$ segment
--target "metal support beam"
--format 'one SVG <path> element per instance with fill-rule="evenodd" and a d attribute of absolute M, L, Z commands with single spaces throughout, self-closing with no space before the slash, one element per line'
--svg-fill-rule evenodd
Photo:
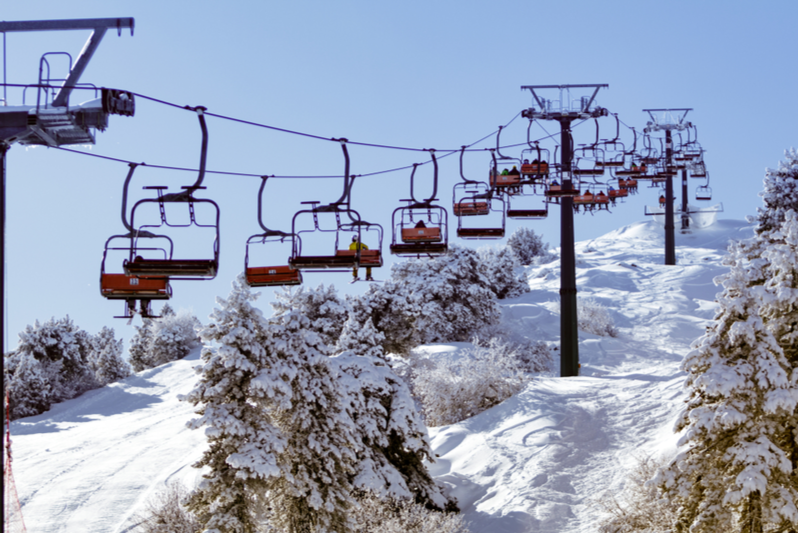
<path fill-rule="evenodd" d="M 666 199 L 665 210 L 665 265 L 675 265 L 675 239 L 674 216 L 674 194 L 673 179 L 671 175 L 666 178 L 666 190 L 665 195 Z M 672 134 L 671 129 L 666 129 L 666 168 L 669 169 L 672 165 Z"/>
<path fill-rule="evenodd" d="M 681 217 L 681 233 L 688 233 L 690 223 L 688 201 L 688 179 L 687 177 L 688 173 L 685 167 L 682 170 L 681 182 L 682 192 Z"/>
<path fill-rule="evenodd" d="M 11 32 L 37 31 L 76 30 L 94 30 L 70 71 L 52 105 L 56 107 L 66 106 L 70 95 L 73 89 L 78 83 L 93 54 L 99 45 L 106 31 L 111 28 L 116 28 L 120 35 L 123 28 L 130 29 L 132 36 L 134 27 L 134 18 L 104 18 L 102 19 L 82 19 L 0 22 L 0 32 L 4 33 Z"/>
<path fill-rule="evenodd" d="M 560 198 L 561 206 L 561 286 L 560 290 L 561 318 L 560 332 L 561 346 L 561 377 L 579 376 L 579 357 L 575 249 L 573 197 L 568 195 Z M 574 189 L 571 178 L 572 148 L 572 140 L 570 128 L 571 118 L 566 118 L 560 121 L 561 127 L 561 150 L 562 190 L 567 191 Z"/>

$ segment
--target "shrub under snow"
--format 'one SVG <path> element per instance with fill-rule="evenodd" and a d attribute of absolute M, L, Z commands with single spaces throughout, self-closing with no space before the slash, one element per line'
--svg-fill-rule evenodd
<path fill-rule="evenodd" d="M 456 513 L 445 513 L 429 509 L 420 504 L 408 499 L 381 498 L 373 493 L 363 493 L 357 496 L 357 500 L 351 509 L 351 514 L 355 527 L 353 531 L 360 533 L 470 533 L 462 516 Z"/>
<path fill-rule="evenodd" d="M 507 241 L 507 247 L 511 249 L 519 262 L 523 265 L 530 265 L 535 264 L 537 258 L 550 259 L 549 245 L 543 242 L 542 237 L 536 234 L 533 229 L 522 226 L 517 228 Z"/>
<path fill-rule="evenodd" d="M 441 364 L 430 358 L 414 361 L 412 379 L 415 395 L 421 401 L 428 426 L 449 425 L 474 416 L 502 402 L 508 398 L 521 391 L 528 379 L 520 368 L 519 355 L 512 346 L 497 339 L 492 339 L 484 346 L 476 346 L 463 352 L 457 363 Z"/>
<path fill-rule="evenodd" d="M 136 532 L 147 533 L 196 533 L 201 531 L 201 524 L 183 507 L 182 502 L 189 492 L 179 482 L 171 482 L 164 490 L 159 492 L 146 503 L 144 511 L 140 516 L 139 528 Z"/>
<path fill-rule="evenodd" d="M 600 336 L 617 337 L 619 333 L 615 326 L 614 321 L 606 308 L 599 303 L 592 299 L 582 299 L 578 298 L 577 303 L 578 325 L 580 329 Z"/>

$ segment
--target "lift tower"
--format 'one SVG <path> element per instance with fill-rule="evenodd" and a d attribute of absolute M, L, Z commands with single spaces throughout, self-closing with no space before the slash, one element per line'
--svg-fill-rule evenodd
<path fill-rule="evenodd" d="M 74 106 L 69 105 L 69 98 L 73 90 L 79 86 L 79 80 L 107 30 L 115 28 L 120 36 L 123 29 L 129 29 L 132 36 L 134 27 L 134 18 L 100 18 L 90 19 L 20 21 L 0 21 L 0 33 L 39 31 L 78 30 L 92 30 L 91 35 L 65 78 L 58 80 L 51 79 L 47 55 L 64 54 L 71 59 L 71 55 L 61 52 L 44 54 L 40 60 L 39 83 L 28 87 L 36 89 L 36 104 L 26 105 L 23 91 L 23 105 L 9 106 L 4 78 L 3 104 L 0 108 L 0 349 L 5 349 L 5 237 L 6 176 L 6 155 L 12 144 L 58 146 L 76 144 L 95 144 L 95 139 L 92 130 L 104 130 L 108 124 L 108 115 L 134 116 L 134 100 L 131 92 L 108 89 L 100 89 L 93 100 Z M 62 82 L 59 88 L 50 82 Z"/>
<path fill-rule="evenodd" d="M 608 116 L 608 110 L 599 106 L 591 107 L 600 88 L 607 88 L 608 84 L 585 84 L 583 85 L 546 85 L 522 86 L 521 90 L 529 90 L 533 96 L 535 106 L 522 111 L 522 116 L 531 119 L 554 120 L 559 122 L 561 129 L 561 161 L 559 169 L 561 180 L 560 204 L 561 208 L 561 286 L 560 290 L 561 312 L 560 336 L 561 340 L 561 377 L 579 376 L 577 297 L 575 265 L 575 248 L 573 206 L 573 199 L 580 191 L 573 188 L 572 173 L 573 146 L 571 131 L 571 123 L 575 120 Z M 559 101 L 544 99 L 537 95 L 536 90 L 559 89 Z M 583 96 L 573 102 L 570 97 L 570 89 L 595 89 L 591 96 Z"/>
<path fill-rule="evenodd" d="M 676 265 L 675 251 L 674 200 L 674 190 L 672 178 L 677 172 L 673 156 L 672 131 L 682 131 L 692 126 L 690 122 L 683 122 L 691 108 L 670 108 L 666 109 L 643 109 L 651 116 L 644 130 L 646 134 L 657 131 L 665 131 L 665 153 L 664 158 L 666 180 L 665 181 L 665 265 Z M 682 189 L 683 194 L 682 205 L 682 227 L 685 220 L 688 226 L 686 175 L 684 171 Z M 658 117 L 653 113 L 663 113 L 664 120 L 660 123 Z"/>

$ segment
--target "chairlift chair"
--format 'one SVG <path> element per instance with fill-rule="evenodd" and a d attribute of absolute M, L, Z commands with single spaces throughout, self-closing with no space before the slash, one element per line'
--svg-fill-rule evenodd
<path fill-rule="evenodd" d="M 131 233 L 133 257 L 124 263 L 125 274 L 144 278 L 156 278 L 167 277 L 184 280 L 199 279 L 212 279 L 216 276 L 219 264 L 220 220 L 220 208 L 212 199 L 194 197 L 195 191 L 205 189 L 202 184 L 205 173 L 208 139 L 208 133 L 204 116 L 205 108 L 197 106 L 196 111 L 199 119 L 202 133 L 200 166 L 198 178 L 192 186 L 182 187 L 183 191 L 178 193 L 164 194 L 166 187 L 160 186 L 143 187 L 157 192 L 157 198 L 146 198 L 138 201 L 132 208 L 130 226 L 136 230 Z M 175 257 L 172 252 L 172 245 L 166 257 L 153 257 L 144 252 L 153 247 L 139 244 L 154 236 L 149 229 L 165 231 L 178 229 L 180 233 L 196 232 L 198 228 L 207 228 L 213 231 L 214 237 L 210 257 L 200 259 Z M 160 214 L 160 222 L 136 225 L 136 215 L 142 208 L 156 203 Z M 177 223 L 170 221 L 167 212 L 167 205 L 185 205 L 188 209 L 189 218 L 188 223 Z M 197 206 L 210 206 L 213 215 L 209 221 L 199 222 L 196 213 Z M 193 239 L 182 237 L 183 242 L 192 242 Z"/>
<path fill-rule="evenodd" d="M 250 236 L 246 242 L 245 259 L 245 280 L 249 287 L 290 286 L 302 284 L 302 272 L 288 264 L 284 265 L 262 266 L 251 266 L 251 248 L 262 247 L 274 248 L 274 244 L 280 245 L 289 239 L 293 250 L 295 235 L 270 229 L 263 223 L 262 215 L 263 193 L 268 177 L 262 175 L 262 182 L 259 190 L 258 203 L 258 222 L 264 232 Z"/>
<path fill-rule="evenodd" d="M 132 260 L 137 252 L 132 245 L 132 235 L 135 233 L 127 218 L 127 189 L 137 165 L 131 164 L 123 187 L 122 214 L 122 221 L 128 233 L 111 236 L 105 243 L 100 272 L 100 295 L 109 300 L 125 300 L 125 314 L 116 318 L 132 318 L 136 312 L 136 301 L 140 302 L 140 313 L 144 319 L 153 317 L 150 307 L 151 300 L 169 300 L 172 295 L 172 290 L 167 277 L 143 278 L 126 274 L 123 269 L 124 260 Z M 162 238 L 162 242 L 169 247 L 148 249 L 147 253 L 161 253 L 164 257 L 171 252 L 171 241 L 167 238 Z M 114 272 L 107 272 L 107 264 L 111 264 L 114 260 L 111 256 L 119 260 L 120 271 Z"/>
<path fill-rule="evenodd" d="M 420 201 L 415 198 L 414 189 L 414 182 L 416 170 L 419 164 L 414 163 L 410 178 L 410 186 L 411 198 L 402 200 L 406 205 L 395 209 L 392 214 L 392 242 L 390 246 L 390 253 L 400 256 L 442 255 L 448 252 L 448 230 L 447 226 L 448 216 L 447 210 L 440 206 L 433 203 L 438 189 L 438 165 L 435 155 L 435 150 L 431 149 L 430 153 L 433 165 L 433 182 L 432 193 L 430 197 Z"/>

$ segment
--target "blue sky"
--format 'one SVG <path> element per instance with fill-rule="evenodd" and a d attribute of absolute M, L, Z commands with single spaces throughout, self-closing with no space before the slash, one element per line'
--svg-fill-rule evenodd
<path fill-rule="evenodd" d="M 602 83 L 610 86 L 599 93 L 598 102 L 628 125 L 641 130 L 648 118 L 642 108 L 693 107 L 687 118 L 697 126 L 714 194 L 711 204 L 724 203 L 724 218 L 740 219 L 757 211 L 764 167 L 776 167 L 785 149 L 798 144 L 797 2 L 594 2 L 590 1 L 288 2 L 157 2 L 146 0 L 122 5 L 99 1 L 11 3 L 3 7 L 3 20 L 115 17 L 135 17 L 135 35 L 108 33 L 80 81 L 120 88 L 181 105 L 205 105 L 210 112 L 325 137 L 411 148 L 456 149 L 484 137 L 531 105 L 530 95 L 520 85 Z M 111 318 L 122 311 L 121 304 L 101 299 L 97 282 L 103 245 L 108 236 L 121 232 L 120 201 L 127 165 L 58 150 L 13 146 L 7 159 L 7 348 L 13 348 L 24 325 L 69 314 L 76 324 L 93 333 L 108 324 L 127 340 L 133 328 Z M 209 118 L 209 169 L 274 175 L 339 175 L 344 169 L 340 145 Z M 97 134 L 97 145 L 76 150 L 150 164 L 194 167 L 198 163 L 200 131 L 193 113 L 138 99 L 135 118 L 113 116 L 108 131 Z M 217 296 L 227 295 L 231 280 L 242 270 L 245 239 L 259 230 L 255 212 L 259 178 L 207 175 L 205 193 L 219 202 L 222 212 L 221 270 L 216 280 L 174 282 L 173 307 L 191 309 L 204 322 Z M 6 54 L 8 83 L 36 83 L 40 55 L 51 50 L 78 54 L 90 32 L 8 33 Z M 341 180 L 271 180 L 265 196 L 265 223 L 287 232 L 302 200 L 336 201 L 342 189 Z M 408 194 L 409 170 L 356 179 L 352 203 L 365 219 L 385 226 L 384 251 L 387 258 L 391 213 Z M 576 216 L 576 241 L 593 238 L 644 218 L 644 206 L 656 203 L 657 191 L 646 189 L 609 213 Z M 430 160 L 425 152 L 350 146 L 351 173 L 364 174 Z M 194 174 L 140 168 L 130 190 L 139 199 L 144 185 L 182 186 L 194 183 Z M 441 159 L 439 197 L 446 206 L 458 177 L 458 155 Z M 348 285 L 348 274 L 307 274 L 306 284 L 333 283 L 344 292 L 360 293 L 366 285 Z M 466 176 L 482 180 L 490 163 L 488 152 L 470 152 L 464 158 Z M 527 222 L 553 246 L 560 244 L 557 207 L 546 221 Z M 518 117 L 503 134 L 501 144 L 525 142 L 527 121 Z M 591 142 L 595 134 L 592 122 L 574 128 L 575 143 Z M 614 136 L 614 119 L 601 119 L 601 137 Z M 431 176 L 428 164 L 417 171 L 422 186 Z M 9 91 L 9 105 L 22 104 L 20 94 Z M 556 124 L 544 124 L 549 133 L 557 132 Z M 89 98 L 75 93 L 72 104 Z M 507 235 L 520 223 L 509 221 Z M 494 146 L 494 137 L 478 147 Z M 388 277 L 388 266 L 375 277 Z M 54 72 L 66 69 L 55 60 Z M 264 306 L 273 291 L 265 289 Z M 690 193 L 701 183 L 691 181 Z"/>

